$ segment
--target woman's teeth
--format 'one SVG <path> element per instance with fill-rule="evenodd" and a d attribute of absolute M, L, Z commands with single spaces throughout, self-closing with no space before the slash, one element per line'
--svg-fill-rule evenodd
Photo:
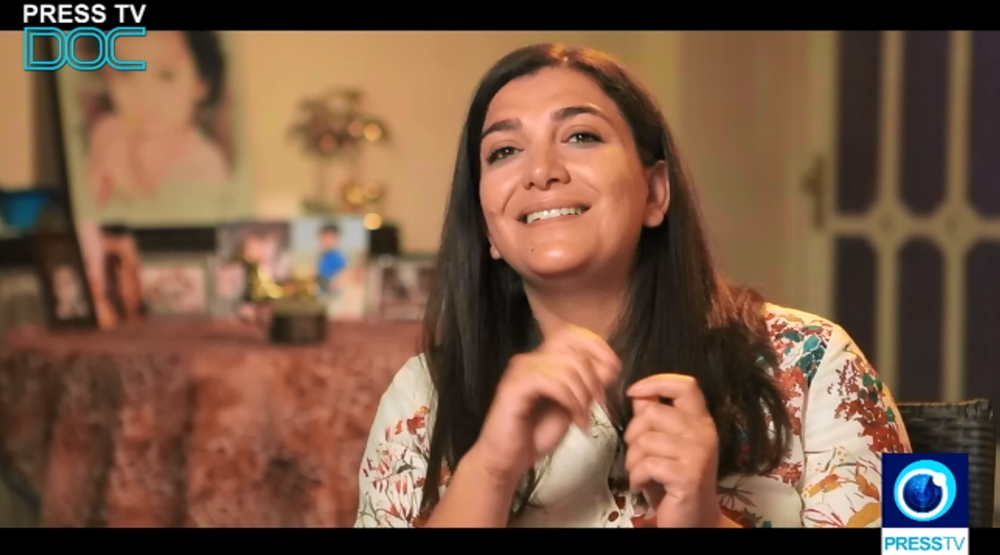
<path fill-rule="evenodd" d="M 526 218 L 526 223 L 529 224 L 535 221 L 545 219 L 562 216 L 580 215 L 584 212 L 584 208 L 563 208 L 559 209 L 545 210 L 531 213 Z"/>

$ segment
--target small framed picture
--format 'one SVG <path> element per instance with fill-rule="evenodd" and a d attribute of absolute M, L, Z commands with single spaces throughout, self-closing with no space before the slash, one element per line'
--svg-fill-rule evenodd
<path fill-rule="evenodd" d="M 52 329 L 92 329 L 98 327 L 98 320 L 94 304 L 93 293 L 77 235 L 72 232 L 39 232 L 33 238 L 33 248 L 46 316 L 46 320 Z"/>
<path fill-rule="evenodd" d="M 290 224 L 286 221 L 261 221 L 230 222 L 219 226 L 217 230 L 216 261 L 213 271 L 213 294 L 210 301 L 210 310 L 215 316 L 226 317 L 237 316 L 247 308 L 251 300 L 253 278 L 250 272 L 256 272 L 259 278 L 268 282 L 281 283 L 291 278 L 292 264 L 289 249 Z"/>
<path fill-rule="evenodd" d="M 40 287 L 41 282 L 35 272 L 31 267 L 0 270 L 0 335 L 21 325 L 30 324 L 44 324 L 46 319 L 44 304 Z"/>
<path fill-rule="evenodd" d="M 326 307 L 328 317 L 332 320 L 362 320 L 366 317 L 367 275 L 370 241 L 370 232 L 365 226 L 362 216 L 343 215 L 335 217 L 308 217 L 295 220 L 291 225 L 291 250 L 294 275 L 300 279 L 316 284 L 320 300 Z"/>
<path fill-rule="evenodd" d="M 207 255 L 197 255 L 169 254 L 171 255 L 145 255 L 142 262 L 141 279 L 145 304 L 151 316 L 196 316 L 209 314 L 213 294 L 213 273 L 214 257 Z"/>
<path fill-rule="evenodd" d="M 134 235 L 127 227 L 115 225 L 99 226 L 94 220 L 77 223 L 76 231 L 86 269 L 93 304 L 99 325 L 104 330 L 128 323 L 139 322 L 145 318 L 146 310 L 143 300 L 140 272 L 141 263 Z"/>
<path fill-rule="evenodd" d="M 373 319 L 390 320 L 422 320 L 434 277 L 435 259 L 433 255 L 406 255 L 404 256 L 382 256 L 372 261 L 369 274 L 370 314 Z"/>

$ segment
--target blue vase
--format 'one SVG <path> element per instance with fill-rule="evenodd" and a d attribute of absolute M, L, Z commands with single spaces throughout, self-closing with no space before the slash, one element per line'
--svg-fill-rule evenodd
<path fill-rule="evenodd" d="M 28 231 L 33 227 L 44 209 L 53 199 L 53 191 L 40 188 L 17 190 L 6 190 L 0 189 L 0 221 L 5 226 L 17 231 Z"/>

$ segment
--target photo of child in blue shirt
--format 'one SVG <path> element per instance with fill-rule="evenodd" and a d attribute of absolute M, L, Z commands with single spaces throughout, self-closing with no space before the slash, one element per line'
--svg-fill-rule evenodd
<path fill-rule="evenodd" d="M 322 250 L 318 260 L 317 272 L 320 291 L 326 295 L 336 295 L 336 288 L 333 281 L 340 272 L 345 269 L 347 263 L 346 259 L 340 250 L 340 229 L 335 225 L 331 224 L 323 227 L 320 233 L 320 242 Z"/>

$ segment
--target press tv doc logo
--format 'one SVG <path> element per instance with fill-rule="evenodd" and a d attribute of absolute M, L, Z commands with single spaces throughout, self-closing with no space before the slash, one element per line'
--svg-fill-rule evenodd
<path fill-rule="evenodd" d="M 25 4 L 23 8 L 24 32 L 24 70 L 29 71 L 55 71 L 67 65 L 79 71 L 95 71 L 107 66 L 120 71 L 145 71 L 146 61 L 118 59 L 115 52 L 116 40 L 122 37 L 137 37 L 146 36 L 146 27 L 140 27 L 147 5 L 114 4 L 111 9 L 101 4 Z M 87 36 L 96 41 L 96 58 L 81 60 L 77 53 L 77 40 Z M 36 39 L 53 39 L 55 44 L 54 53 L 55 59 L 39 61 Z M 108 24 L 109 14 L 120 26 L 107 31 L 94 26 Z M 86 25 L 67 31 L 55 26 Z"/>
<path fill-rule="evenodd" d="M 965 555 L 969 554 L 968 541 L 969 500 L 968 483 L 968 454 L 931 454 L 883 454 L 883 504 L 882 554 L 918 551 Z"/>

